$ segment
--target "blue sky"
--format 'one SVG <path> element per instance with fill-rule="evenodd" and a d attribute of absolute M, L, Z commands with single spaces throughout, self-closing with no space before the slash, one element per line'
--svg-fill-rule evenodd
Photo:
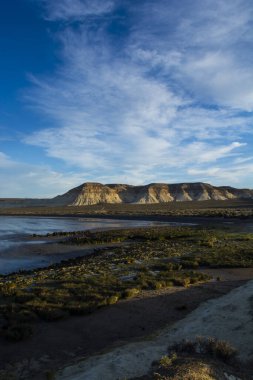
<path fill-rule="evenodd" d="M 52 197 L 86 181 L 140 184 L 155 182 L 169 183 L 202 181 L 218 185 L 231 185 L 237 187 L 253 187 L 253 4 L 251 0 L 155 0 L 5 0 L 1 3 L 0 24 L 0 167 L 1 176 L 0 197 Z"/>

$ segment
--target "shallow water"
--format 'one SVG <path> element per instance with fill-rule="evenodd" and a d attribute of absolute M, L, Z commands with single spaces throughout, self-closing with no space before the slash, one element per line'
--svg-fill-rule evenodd
<path fill-rule="evenodd" d="M 22 217 L 0 216 L 0 237 L 4 236 L 22 234 L 31 234 L 35 233 L 40 234 L 44 234 L 59 231 L 67 231 L 84 230 L 110 227 L 111 228 L 131 226 L 142 226 L 155 224 L 153 222 L 133 220 L 118 220 L 108 219 L 73 217 Z"/>
<path fill-rule="evenodd" d="M 23 237 L 35 234 L 39 234 L 41 235 L 58 231 L 69 231 L 90 230 L 102 228 L 115 228 L 122 227 L 141 226 L 152 225 L 154 222 L 123 220 L 117 220 L 93 218 L 81 218 L 77 217 L 73 218 L 69 217 L 22 217 L 0 216 L 0 251 L 13 245 L 14 244 L 18 244 L 18 237 Z"/>
<path fill-rule="evenodd" d="M 0 274 L 4 274 L 23 269 L 29 269 L 43 266 L 47 266 L 55 262 L 60 262 L 64 257 L 59 255 L 56 257 L 43 257 L 35 253 L 31 256 L 22 255 L 22 248 L 18 254 L 16 247 L 28 244 L 44 244 L 43 237 L 41 241 L 29 240 L 29 236 L 33 234 L 41 234 L 41 235 L 58 231 L 70 231 L 91 230 L 105 228 L 134 227 L 164 224 L 159 222 L 132 220 L 118 220 L 108 219 L 73 217 L 22 217 L 0 216 Z M 13 247 L 13 253 L 11 250 Z"/>

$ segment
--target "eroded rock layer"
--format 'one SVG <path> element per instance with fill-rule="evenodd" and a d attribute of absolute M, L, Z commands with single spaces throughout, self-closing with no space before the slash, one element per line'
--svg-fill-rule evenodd
<path fill-rule="evenodd" d="M 176 201 L 193 201 L 216 200 L 241 199 L 253 199 L 253 190 L 245 189 L 238 189 L 226 186 L 217 187 L 204 183 L 191 183 L 169 184 L 160 184 L 156 183 L 142 186 L 135 186 L 123 184 L 109 184 L 105 185 L 98 183 L 85 183 L 61 195 L 52 199 L 54 204 L 81 206 L 84 205 L 90 205 L 102 203 L 136 203 L 140 204 L 161 203 Z"/>

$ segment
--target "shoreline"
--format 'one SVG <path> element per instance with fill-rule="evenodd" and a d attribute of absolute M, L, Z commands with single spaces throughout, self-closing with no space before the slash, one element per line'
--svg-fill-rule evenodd
<path fill-rule="evenodd" d="M 3 246 L 0 252 L 0 275 L 7 275 L 13 273 L 17 273 L 19 270 L 24 271 L 28 270 L 44 269 L 54 264 L 59 264 L 63 261 L 92 254 L 97 249 L 104 248 L 117 247 L 116 243 L 108 244 L 96 244 L 86 245 L 82 248 L 75 245 L 65 245 L 59 243 L 66 239 L 66 236 L 55 236 L 49 235 L 61 231 L 59 226 L 59 230 L 53 231 L 40 235 L 32 233 L 15 233 L 2 235 L 1 239 L 6 242 L 6 247 Z M 80 223 L 80 228 L 79 232 L 91 231 L 93 233 L 105 231 L 126 229 L 131 228 L 145 228 L 170 225 L 168 222 L 150 221 L 144 220 L 120 219 L 114 218 L 105 220 L 115 221 L 116 225 L 112 225 L 102 222 L 106 219 L 96 218 L 89 218 L 91 225 L 85 223 L 88 218 L 84 218 L 84 225 Z M 92 226 L 92 222 L 99 224 L 101 221 L 101 227 L 96 227 Z M 71 230 L 71 223 L 69 232 L 67 229 L 66 233 L 76 232 L 76 229 Z M 48 217 L 32 217 L 31 218 L 47 219 Z M 69 219 L 56 216 L 55 219 Z M 14 270 L 9 269 L 13 264 Z M 17 264 L 20 259 L 20 266 Z M 22 216 L 17 217 L 22 219 Z"/>
<path fill-rule="evenodd" d="M 230 216 L 202 215 L 183 215 L 149 214 L 140 213 L 136 214 L 127 213 L 123 214 L 117 214 L 93 213 L 95 214 L 78 212 L 76 213 L 40 213 L 33 212 L 25 213 L 14 213 L 10 212 L 8 213 L 4 213 L 0 212 L 0 217 L 18 217 L 22 218 L 26 217 L 53 218 L 78 218 L 97 219 L 128 220 L 157 221 L 169 221 L 173 222 L 174 220 L 179 222 L 183 219 L 202 220 L 204 221 L 211 220 L 218 222 L 223 220 L 228 221 L 237 221 L 239 220 L 245 222 L 249 221 L 253 222 L 253 217 L 240 215 L 236 216 Z"/>
<path fill-rule="evenodd" d="M 81 246 L 59 244 L 67 238 L 64 236 L 55 236 L 39 235 L 34 237 L 33 234 L 24 233 L 24 234 L 19 233 L 10 237 L 11 245 L 0 252 L 0 269 L 2 259 L 3 264 L 5 260 L 22 260 L 26 261 L 30 259 L 38 263 L 19 268 L 16 266 L 14 270 L 0 271 L 0 275 L 5 276 L 20 271 L 31 271 L 48 268 L 52 265 L 59 264 L 65 261 L 88 255 L 92 255 L 96 249 L 103 248 L 118 247 L 117 243 L 105 244 L 93 244 L 80 247 Z M 144 220 L 143 216 L 133 216 L 128 215 L 128 220 L 125 215 L 120 217 L 116 216 L 103 216 L 103 218 L 90 216 L 85 216 L 85 219 L 105 220 L 124 221 L 154 222 L 154 225 L 134 226 L 130 226 L 124 225 L 116 227 L 111 226 L 85 229 L 79 231 L 88 231 L 95 232 L 115 230 L 122 230 L 132 228 L 146 228 L 164 226 L 187 226 L 195 228 L 199 226 L 209 228 L 229 228 L 232 232 L 253 233 L 253 219 L 240 220 L 233 218 L 186 217 L 146 216 Z M 76 215 L 75 217 L 69 216 L 65 218 L 82 218 Z M 56 219 L 65 217 L 54 216 Z M 49 217 L 47 216 L 42 216 L 41 219 Z M 44 262 L 40 262 L 44 258 Z M 23 216 L 18 217 L 23 219 Z M 71 233 L 73 231 L 66 231 Z"/>
<path fill-rule="evenodd" d="M 69 245 L 60 244 L 54 241 L 49 241 L 49 242 L 38 244 L 27 244 L 19 245 L 14 247 L 10 247 L 4 251 L 5 255 L 11 252 L 12 256 L 10 260 L 23 260 L 31 260 L 31 262 L 36 259 L 44 261 L 44 265 L 42 261 L 38 265 L 21 269 L 14 270 L 7 273 L 0 273 L 0 276 L 6 277 L 17 274 L 21 272 L 23 273 L 44 270 L 51 267 L 58 266 L 63 266 L 68 260 L 72 260 L 87 256 L 93 255 L 97 249 L 101 249 L 105 248 L 116 247 L 120 245 L 117 243 L 105 244 L 87 245 L 84 247 Z M 0 260 L 4 257 L 0 254 Z"/>
<path fill-rule="evenodd" d="M 28 213 L 30 214 L 22 213 L 24 214 L 16 213 L 18 214 L 8 213 L 4 214 L 0 213 L 0 217 L 6 217 L 29 218 L 36 217 L 44 219 L 45 218 L 56 218 L 54 219 L 62 218 L 66 219 L 73 218 L 73 219 L 82 218 L 90 220 L 94 219 L 109 220 L 116 220 L 123 221 L 121 220 L 132 221 L 150 221 L 161 222 L 178 223 L 205 224 L 217 224 L 242 223 L 247 223 L 245 224 L 253 223 L 253 217 L 251 216 L 217 216 L 207 215 L 209 216 L 197 215 L 171 215 L 161 214 L 157 215 L 153 214 L 133 214 L 129 213 L 123 214 L 101 214 L 97 213 L 93 214 L 79 213 L 64 213 L 60 214 L 56 213 Z"/>
<path fill-rule="evenodd" d="M 4 214 L 0 213 L 0 217 L 6 217 L 29 218 L 36 217 L 44 219 L 49 218 L 56 218 L 54 219 L 62 218 L 67 219 L 71 218 L 75 219 L 80 218 L 88 219 L 115 220 L 137 221 L 150 222 L 179 223 L 196 224 L 223 224 L 238 223 L 249 224 L 253 223 L 253 217 L 251 216 L 247 217 L 243 216 L 232 217 L 228 216 L 216 216 L 208 215 L 210 216 L 194 215 L 177 215 L 173 216 L 164 214 L 165 215 L 141 214 L 136 215 L 128 214 L 87 214 L 83 213 L 65 214 L 50 213 L 44 214 L 43 213 L 39 214 L 35 213 L 24 214 L 16 213 L 18 214 L 8 213 Z"/>

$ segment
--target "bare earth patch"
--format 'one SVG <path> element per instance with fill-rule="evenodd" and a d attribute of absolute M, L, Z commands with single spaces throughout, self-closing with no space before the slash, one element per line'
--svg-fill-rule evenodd
<path fill-rule="evenodd" d="M 253 330 L 252 307 L 253 281 L 249 281 L 248 283 L 233 290 L 224 296 L 205 302 L 183 319 L 173 325 L 166 328 L 158 335 L 148 340 L 127 344 L 102 355 L 96 356 L 80 362 L 59 372 L 57 378 L 63 380 L 101 380 L 112 380 L 128 378 L 145 375 L 153 360 L 159 360 L 160 357 L 166 354 L 168 346 L 172 345 L 185 339 L 193 339 L 197 336 L 209 336 L 228 341 L 238 350 L 240 358 L 244 361 L 252 360 L 253 356 Z"/>
<path fill-rule="evenodd" d="M 51 323 L 41 322 L 37 324 L 34 334 L 30 339 L 13 344 L 0 337 L 0 370 L 7 370 L 16 373 L 19 367 L 18 373 L 23 373 L 24 377 L 18 375 L 18 379 L 30 379 L 43 380 L 47 379 L 45 372 L 51 370 L 53 374 L 58 369 L 72 363 L 102 352 L 107 352 L 112 349 L 137 340 L 142 340 L 154 335 L 160 330 L 177 322 L 185 317 L 205 301 L 226 294 L 233 289 L 245 283 L 245 281 L 234 278 L 233 281 L 220 281 L 193 286 L 189 288 L 180 287 L 142 292 L 136 298 L 120 302 L 107 308 L 100 309 L 90 315 L 75 317 Z"/>

